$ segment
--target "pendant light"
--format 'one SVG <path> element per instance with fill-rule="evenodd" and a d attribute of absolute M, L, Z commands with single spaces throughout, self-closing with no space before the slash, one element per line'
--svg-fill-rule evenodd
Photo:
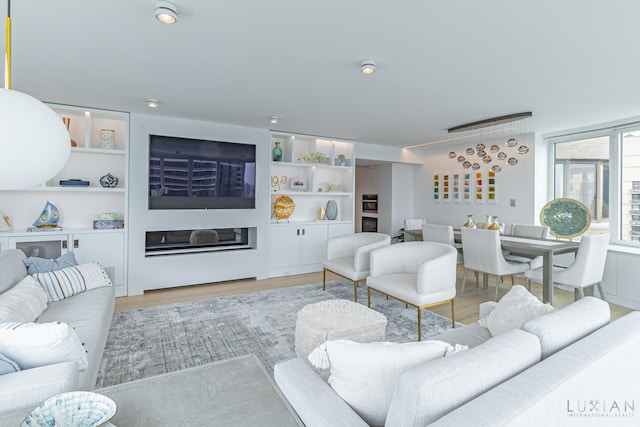
<path fill-rule="evenodd" d="M 10 0 L 8 0 L 6 24 L 5 88 L 0 89 L 0 189 L 17 189 L 31 187 L 44 183 L 59 173 L 66 164 L 70 153 L 71 139 L 62 119 L 51 109 L 40 101 L 26 94 L 11 89 L 11 29 Z"/>

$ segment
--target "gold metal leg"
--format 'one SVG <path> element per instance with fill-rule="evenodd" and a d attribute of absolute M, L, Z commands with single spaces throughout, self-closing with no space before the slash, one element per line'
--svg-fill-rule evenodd
<path fill-rule="evenodd" d="M 367 287 L 367 305 L 370 309 L 371 290 L 371 288 Z"/>
<path fill-rule="evenodd" d="M 452 328 L 455 328 L 454 311 L 454 300 L 452 297 L 451 302 L 451 310 Z"/>
<path fill-rule="evenodd" d="M 326 290 L 326 272 L 327 270 L 323 268 L 323 291 Z"/>
<path fill-rule="evenodd" d="M 356 281 L 353 282 L 354 286 L 354 302 L 357 302 L 357 292 L 358 282 Z"/>
<path fill-rule="evenodd" d="M 418 341 L 421 341 L 421 309 L 419 306 L 417 309 L 418 322 L 417 320 L 418 334 Z"/>

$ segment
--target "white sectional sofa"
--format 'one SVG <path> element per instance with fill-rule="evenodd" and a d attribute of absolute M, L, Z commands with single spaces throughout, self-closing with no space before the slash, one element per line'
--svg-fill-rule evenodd
<path fill-rule="evenodd" d="M 95 386 L 114 311 L 115 299 L 113 286 L 102 286 L 56 302 L 51 302 L 34 323 L 62 322 L 67 323 L 74 328 L 87 355 L 88 367 L 84 370 L 79 370 L 77 363 L 72 361 L 25 369 L 0 376 L 0 411 L 36 404 L 58 393 L 75 390 L 92 390 Z M 12 249 L 0 252 L 0 293 L 6 292 L 28 275 L 24 262 L 25 256 L 21 250 Z"/>
<path fill-rule="evenodd" d="M 600 410 L 610 412 L 613 399 L 626 413 L 627 417 L 620 416 L 614 425 L 636 425 L 640 416 L 640 351 L 640 312 L 633 312 L 611 323 L 608 303 L 592 297 L 586 297 L 568 306 L 529 320 L 521 328 L 492 337 L 490 332 L 478 323 L 451 330 L 430 339 L 469 345 L 471 349 L 446 357 L 432 360 L 404 372 L 397 383 L 384 426 L 528 426 L 551 425 L 589 425 L 589 421 L 602 422 L 601 414 L 585 413 L 585 405 L 596 400 L 610 402 Z M 276 382 L 306 426 L 367 426 L 365 422 L 311 367 L 306 360 L 293 359 L 275 365 L 274 372 Z M 480 318 L 486 316 L 497 304 L 492 302 L 480 305 Z"/>

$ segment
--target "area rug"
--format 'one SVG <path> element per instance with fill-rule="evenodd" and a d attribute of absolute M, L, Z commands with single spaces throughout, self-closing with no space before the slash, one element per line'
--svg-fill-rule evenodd
<path fill-rule="evenodd" d="M 215 361 L 253 353 L 261 360 L 268 372 L 273 372 L 274 363 L 296 357 L 294 341 L 295 325 L 298 311 L 307 304 L 333 299 L 353 300 L 353 285 L 347 282 L 329 281 L 324 292 L 321 283 L 297 286 L 190 302 L 170 304 L 117 312 L 114 316 L 99 374 L 96 387 L 103 387 L 200 365 Z M 371 308 L 384 314 L 388 320 L 386 340 L 396 342 L 416 341 L 417 337 L 417 310 L 392 299 L 387 300 L 383 295 L 373 292 Z M 436 335 L 450 328 L 451 320 L 424 309 L 422 321 L 422 339 Z M 366 304 L 366 287 L 359 287 L 358 300 Z"/>

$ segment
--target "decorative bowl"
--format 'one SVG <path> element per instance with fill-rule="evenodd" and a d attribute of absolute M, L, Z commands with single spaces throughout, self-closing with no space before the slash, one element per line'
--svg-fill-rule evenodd
<path fill-rule="evenodd" d="M 117 407 L 114 401 L 107 397 L 97 393 L 82 391 L 77 391 L 59 394 L 43 402 L 30 413 L 20 426 L 25 427 L 64 426 L 83 427 L 94 427 L 104 425 L 115 415 Z"/>

